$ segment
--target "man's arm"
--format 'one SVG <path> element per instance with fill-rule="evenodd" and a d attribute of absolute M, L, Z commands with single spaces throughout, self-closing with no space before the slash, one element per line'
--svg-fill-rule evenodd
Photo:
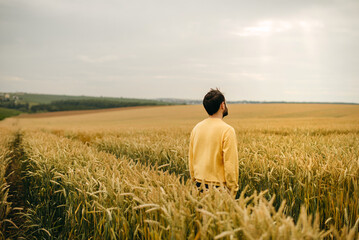
<path fill-rule="evenodd" d="M 232 193 L 236 193 L 237 192 L 239 187 L 238 182 L 239 172 L 238 158 L 237 141 L 235 131 L 232 127 L 225 133 L 223 145 L 223 154 L 224 168 L 226 184 Z"/>
<path fill-rule="evenodd" d="M 190 176 L 192 180 L 194 180 L 194 176 L 193 163 L 193 131 L 192 131 L 190 136 L 189 153 L 189 166 Z"/>

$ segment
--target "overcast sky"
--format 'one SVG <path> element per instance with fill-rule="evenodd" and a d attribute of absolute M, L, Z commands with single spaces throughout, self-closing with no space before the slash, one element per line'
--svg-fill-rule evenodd
<path fill-rule="evenodd" d="M 310 101 L 359 102 L 359 0 L 319 0 L 248 1 L 190 0 L 164 1 L 148 0 L 137 1 L 95 0 L 0 0 L 0 91 L 20 91 L 36 93 L 146 98 L 158 98 L 165 97 L 176 98 L 199 99 L 212 87 L 219 87 L 225 94 L 227 100 Z"/>

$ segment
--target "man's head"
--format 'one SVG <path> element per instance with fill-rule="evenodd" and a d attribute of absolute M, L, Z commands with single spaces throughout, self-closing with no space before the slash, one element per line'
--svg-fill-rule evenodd
<path fill-rule="evenodd" d="M 211 89 L 205 96 L 203 100 L 203 105 L 209 115 L 213 115 L 219 111 L 223 112 L 222 113 L 222 117 L 224 117 L 228 115 L 228 109 L 226 105 L 224 95 L 217 89 Z"/>

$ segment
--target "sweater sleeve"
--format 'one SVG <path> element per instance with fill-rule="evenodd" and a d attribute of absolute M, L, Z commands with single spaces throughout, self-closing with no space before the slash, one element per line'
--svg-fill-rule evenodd
<path fill-rule="evenodd" d="M 232 127 L 224 134 L 223 149 L 224 173 L 227 187 L 229 188 L 232 193 L 236 193 L 237 192 L 239 187 L 238 183 L 239 171 L 238 155 L 237 146 L 237 141 L 235 131 Z"/>
<path fill-rule="evenodd" d="M 189 153 L 189 166 L 190 176 L 192 180 L 194 180 L 194 176 L 193 163 L 193 131 L 192 131 L 190 136 Z"/>

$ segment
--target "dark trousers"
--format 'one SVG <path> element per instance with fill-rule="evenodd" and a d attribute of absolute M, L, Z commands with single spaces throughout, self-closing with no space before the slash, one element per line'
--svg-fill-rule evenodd
<path fill-rule="evenodd" d="M 202 186 L 202 183 L 198 182 L 196 182 L 196 186 L 201 193 L 203 192 L 203 190 L 201 186 Z M 238 199 L 240 195 L 240 191 L 238 191 L 235 195 L 235 199 Z M 204 183 L 206 184 L 204 185 L 207 190 L 209 188 L 209 184 Z M 221 186 L 213 185 L 217 188 Z"/>
<path fill-rule="evenodd" d="M 202 186 L 202 183 L 198 182 L 196 182 L 196 184 L 197 188 L 201 191 L 199 192 L 203 192 L 203 190 L 201 186 Z M 204 183 L 206 184 L 204 185 L 207 190 L 209 188 L 209 184 Z M 215 184 L 216 189 L 217 188 L 221 186 L 217 186 Z"/>

